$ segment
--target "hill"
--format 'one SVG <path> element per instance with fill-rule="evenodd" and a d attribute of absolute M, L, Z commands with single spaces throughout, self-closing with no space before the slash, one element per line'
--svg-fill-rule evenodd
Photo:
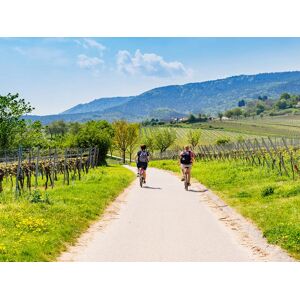
<path fill-rule="evenodd" d="M 27 118 L 38 119 L 44 123 L 48 123 L 50 119 L 61 119 L 66 120 L 81 121 L 89 119 L 105 119 L 109 121 L 122 118 L 131 121 L 140 121 L 148 118 L 157 117 L 158 111 L 160 119 L 183 116 L 192 113 L 203 113 L 216 115 L 218 112 L 235 107 L 239 99 L 255 99 L 261 95 L 265 95 L 269 98 L 276 98 L 282 93 L 287 92 L 295 94 L 300 94 L 300 71 L 287 72 L 265 73 L 254 75 L 240 75 L 221 79 L 182 85 L 174 85 L 155 88 L 139 95 L 130 97 L 118 97 L 97 99 L 85 104 L 78 105 L 60 114 L 51 116 L 27 116 Z"/>

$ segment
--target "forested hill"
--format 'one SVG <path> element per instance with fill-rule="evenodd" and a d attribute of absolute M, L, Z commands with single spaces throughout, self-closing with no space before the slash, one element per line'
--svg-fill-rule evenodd
<path fill-rule="evenodd" d="M 276 97 L 285 92 L 296 94 L 300 94 L 300 71 L 287 72 L 265 73 L 254 75 L 241 75 L 228 78 L 188 84 L 167 86 L 156 88 L 136 96 L 126 97 L 100 98 L 85 104 L 81 104 L 71 108 L 61 114 L 49 116 L 26 116 L 29 118 L 47 123 L 50 121 L 62 119 L 68 121 L 85 121 L 91 119 L 105 119 L 111 121 L 117 119 L 126 119 L 130 121 L 139 121 L 148 118 L 162 118 L 179 117 L 191 113 L 200 113 L 217 114 L 217 112 L 235 107 L 239 99 L 254 99 L 264 94 L 270 98 Z"/>

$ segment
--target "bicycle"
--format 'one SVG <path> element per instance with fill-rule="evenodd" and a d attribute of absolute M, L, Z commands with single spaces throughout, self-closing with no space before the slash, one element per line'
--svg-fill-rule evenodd
<path fill-rule="evenodd" d="M 139 168 L 139 177 L 140 187 L 142 187 L 144 182 L 144 174 L 145 170 L 143 168 Z"/>

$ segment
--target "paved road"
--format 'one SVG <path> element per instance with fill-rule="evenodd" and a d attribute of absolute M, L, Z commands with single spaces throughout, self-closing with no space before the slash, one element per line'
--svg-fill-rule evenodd
<path fill-rule="evenodd" d="M 60 261 L 254 261 L 255 259 L 250 248 L 242 245 L 233 231 L 225 225 L 207 205 L 204 200 L 204 193 L 196 183 L 189 192 L 185 191 L 182 182 L 175 176 L 165 171 L 149 168 L 148 173 L 148 180 L 146 186 L 141 189 L 137 180 L 129 189 L 126 194 L 114 203 L 110 208 L 103 220 L 93 225 L 89 231 L 83 235 L 78 244 L 60 257 Z"/>

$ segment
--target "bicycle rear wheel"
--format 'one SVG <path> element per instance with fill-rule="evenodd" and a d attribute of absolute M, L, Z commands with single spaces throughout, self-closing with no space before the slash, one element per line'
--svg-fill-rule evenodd
<path fill-rule="evenodd" d="M 143 172 L 144 174 L 144 170 L 141 168 L 139 172 L 139 175 L 140 187 L 144 186 L 143 185 L 144 179 Z"/>

